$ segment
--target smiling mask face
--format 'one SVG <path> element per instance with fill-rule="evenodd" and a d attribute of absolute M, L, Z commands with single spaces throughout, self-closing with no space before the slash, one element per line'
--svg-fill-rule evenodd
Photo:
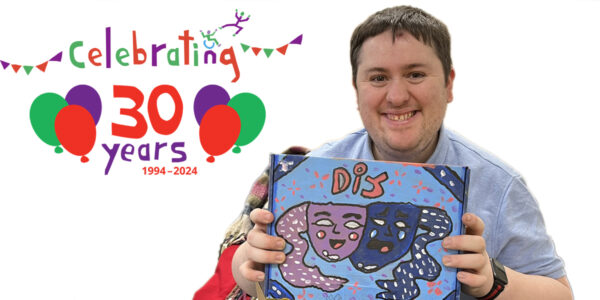
<path fill-rule="evenodd" d="M 359 270 L 367 273 L 376 271 L 388 264 L 399 259 L 407 253 L 416 233 L 421 212 L 420 208 L 409 203 L 385 203 L 377 202 L 367 206 L 367 219 L 364 232 L 365 237 L 361 241 L 358 249 L 354 252 L 350 258 L 354 266 Z"/>
<path fill-rule="evenodd" d="M 366 214 L 366 208 L 364 207 L 350 205 L 322 204 L 311 203 L 307 209 L 308 233 L 314 251 L 322 258 L 330 262 L 340 261 L 349 256 L 357 247 L 363 234 Z"/>

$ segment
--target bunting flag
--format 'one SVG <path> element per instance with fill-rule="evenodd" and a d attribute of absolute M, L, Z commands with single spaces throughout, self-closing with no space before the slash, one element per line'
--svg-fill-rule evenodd
<path fill-rule="evenodd" d="M 45 72 L 46 67 L 48 63 L 49 62 L 44 62 L 44 63 L 37 65 L 36 68 L 37 68 L 43 72 Z"/>
<path fill-rule="evenodd" d="M 23 68 L 25 71 L 28 76 L 29 74 L 33 68 L 33 66 L 23 66 Z"/>
<path fill-rule="evenodd" d="M 269 58 L 275 50 L 283 55 L 285 55 L 288 47 L 290 44 L 300 45 L 302 44 L 303 34 L 301 34 L 295 38 L 290 42 L 280 47 L 276 48 L 267 48 L 251 46 L 246 44 L 240 43 L 240 47 L 241 46 L 244 53 L 248 51 L 248 49 L 252 49 L 252 52 L 257 56 L 261 51 L 265 53 L 266 57 Z"/>
<path fill-rule="evenodd" d="M 283 55 L 285 55 L 287 48 L 288 45 L 284 45 L 286 46 L 283 46 L 279 48 L 277 48 L 277 51 L 281 53 Z"/>
<path fill-rule="evenodd" d="M 21 68 L 22 67 L 26 74 L 29 75 L 34 68 L 34 66 L 33 65 L 21 65 L 7 62 L 3 60 L 0 60 L 0 62 L 4 70 L 6 70 L 10 65 L 15 73 L 17 73 Z M 57 62 L 61 62 L 62 60 L 62 51 L 55 55 L 50 59 L 40 64 L 36 65 L 35 66 L 35 68 L 39 69 L 40 71 L 45 72 L 47 66 L 49 61 Z"/>
<path fill-rule="evenodd" d="M 268 49 L 267 48 L 263 49 L 263 50 L 267 57 L 270 57 L 271 53 L 272 55 L 273 49 Z"/>

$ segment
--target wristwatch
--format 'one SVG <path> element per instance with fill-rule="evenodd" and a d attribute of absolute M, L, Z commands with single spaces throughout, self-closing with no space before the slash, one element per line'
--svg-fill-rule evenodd
<path fill-rule="evenodd" d="M 476 299 L 483 300 L 490 300 L 494 299 L 499 296 L 505 287 L 508 283 L 508 279 L 503 265 L 493 258 L 490 258 L 491 267 L 493 272 L 494 280 L 492 288 L 489 293 L 483 296 Z"/>

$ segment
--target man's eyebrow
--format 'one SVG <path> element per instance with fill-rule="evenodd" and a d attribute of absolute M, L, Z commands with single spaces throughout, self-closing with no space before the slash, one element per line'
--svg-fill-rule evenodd
<path fill-rule="evenodd" d="M 428 66 L 424 63 L 412 63 L 414 64 L 410 64 L 406 66 L 406 69 L 412 69 L 420 67 L 424 67 Z"/>
<path fill-rule="evenodd" d="M 357 219 L 361 219 L 363 217 L 359 214 L 355 213 L 347 213 L 342 216 L 344 218 L 348 218 L 353 217 Z"/>
<path fill-rule="evenodd" d="M 325 211 L 319 211 L 321 212 L 316 212 L 314 215 L 315 217 L 320 215 L 331 216 L 331 214 L 329 212 Z"/>
<path fill-rule="evenodd" d="M 366 70 L 367 73 L 376 72 L 387 72 L 387 69 L 386 68 L 378 67 L 373 67 Z"/>
<path fill-rule="evenodd" d="M 408 70 L 423 67 L 425 67 L 429 66 L 425 63 L 410 63 L 412 64 L 405 65 L 402 67 L 404 70 Z M 388 69 L 381 67 L 373 67 L 366 70 L 367 73 L 376 72 L 388 72 Z"/>

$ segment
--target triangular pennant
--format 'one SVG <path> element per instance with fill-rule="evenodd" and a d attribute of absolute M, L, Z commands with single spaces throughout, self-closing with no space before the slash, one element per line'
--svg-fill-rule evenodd
<path fill-rule="evenodd" d="M 252 50 L 256 56 L 259 54 L 262 49 L 258 47 L 252 47 Z"/>
<path fill-rule="evenodd" d="M 242 43 L 241 42 L 241 46 L 243 50 L 243 52 L 246 52 L 249 48 L 249 46 Z"/>
<path fill-rule="evenodd" d="M 303 35 L 301 34 L 288 44 L 296 44 L 300 45 L 302 43 L 302 39 Z"/>
<path fill-rule="evenodd" d="M 3 68 L 6 69 L 10 64 L 10 63 L 0 60 L 0 64 L 1 63 Z"/>
<path fill-rule="evenodd" d="M 43 72 L 45 72 L 46 67 L 48 63 L 48 62 L 49 61 L 45 62 L 36 66 L 37 68 Z"/>
<path fill-rule="evenodd" d="M 25 71 L 28 76 L 29 74 L 33 68 L 33 66 L 23 66 L 23 68 Z"/>
<path fill-rule="evenodd" d="M 15 72 L 16 73 L 17 73 L 21 66 L 22 65 L 11 64 L 13 65 L 11 65 L 13 69 Z"/>
<path fill-rule="evenodd" d="M 267 58 L 270 57 L 270 56 L 272 53 L 274 49 L 269 49 L 265 48 L 264 50 L 263 48 L 264 53 L 266 54 Z"/>
<path fill-rule="evenodd" d="M 281 53 L 283 55 L 285 55 L 288 45 L 287 44 L 281 47 L 277 48 L 277 51 Z"/>
<path fill-rule="evenodd" d="M 50 61 L 55 61 L 60 62 L 62 59 L 62 51 L 61 51 L 52 58 L 51 57 Z"/>

